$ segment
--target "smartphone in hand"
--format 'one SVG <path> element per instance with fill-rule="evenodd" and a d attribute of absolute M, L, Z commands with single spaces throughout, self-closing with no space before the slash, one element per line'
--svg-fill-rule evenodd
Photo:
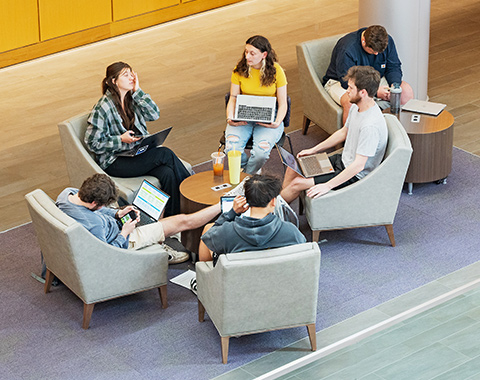
<path fill-rule="evenodd" d="M 129 220 L 133 220 L 137 219 L 137 215 L 135 211 L 133 210 L 131 210 L 131 211 L 122 217 L 120 219 L 123 225 L 124 224 Z"/>

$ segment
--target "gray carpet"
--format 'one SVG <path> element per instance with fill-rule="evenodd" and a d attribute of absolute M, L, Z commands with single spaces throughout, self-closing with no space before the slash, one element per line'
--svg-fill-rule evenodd
<path fill-rule="evenodd" d="M 161 309 L 157 290 L 98 304 L 95 308 L 89 330 L 81 330 L 82 302 L 63 286 L 58 286 L 48 295 L 43 294 L 41 285 L 29 276 L 31 271 L 39 273 L 40 255 L 32 226 L 28 224 L 0 234 L 0 293 L 2 304 L 0 311 L 0 379 L 210 379 L 307 336 L 305 327 L 231 339 L 228 365 L 221 365 L 219 336 L 207 316 L 205 324 L 197 322 L 197 298 L 188 290 L 169 283 L 169 308 Z M 480 168 L 480 158 L 454 148 L 453 170 L 446 185 L 427 184 L 415 185 L 413 197 L 403 193 L 394 226 L 397 248 L 390 247 L 385 229 L 381 227 L 336 231 L 321 234 L 322 261 L 317 323 L 317 330 L 325 328 L 458 269 L 477 261 L 480 220 L 478 181 Z M 306 137 L 297 132 L 292 134 L 295 151 L 314 143 L 321 137 L 314 127 Z M 273 152 L 265 171 L 281 173 L 277 152 Z M 170 278 L 180 274 L 189 266 L 186 262 L 169 268 Z M 302 232 L 307 230 L 302 217 Z"/>

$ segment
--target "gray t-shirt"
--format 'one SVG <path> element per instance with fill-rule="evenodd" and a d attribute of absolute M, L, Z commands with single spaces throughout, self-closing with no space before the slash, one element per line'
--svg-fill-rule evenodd
<path fill-rule="evenodd" d="M 388 136 L 388 132 L 384 116 L 379 108 L 376 104 L 364 112 L 359 112 L 357 104 L 352 104 L 347 120 L 345 125 L 348 129 L 347 135 L 342 156 L 342 161 L 346 168 L 354 161 L 356 154 L 367 156 L 368 158 L 364 169 L 355 176 L 360 179 L 368 174 L 380 164 L 384 156 L 386 148 Z"/>

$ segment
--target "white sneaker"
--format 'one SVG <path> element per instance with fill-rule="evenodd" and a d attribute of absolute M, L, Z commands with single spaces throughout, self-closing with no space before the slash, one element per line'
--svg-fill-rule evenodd
<path fill-rule="evenodd" d="M 170 236 L 171 238 L 175 239 L 179 242 L 181 242 L 181 232 L 179 232 L 175 234 Z"/>
<path fill-rule="evenodd" d="M 184 262 L 188 260 L 190 256 L 187 252 L 177 251 L 165 244 L 162 244 L 162 248 L 168 253 L 168 260 L 169 264 L 176 264 Z"/>

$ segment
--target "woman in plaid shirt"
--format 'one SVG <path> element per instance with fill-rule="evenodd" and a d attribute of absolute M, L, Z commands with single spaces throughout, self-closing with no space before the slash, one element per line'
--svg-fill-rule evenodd
<path fill-rule="evenodd" d="M 117 177 L 134 177 L 149 175 L 158 178 L 164 191 L 171 195 L 165 209 L 165 216 L 174 215 L 180 213 L 180 202 L 179 185 L 190 174 L 183 164 L 171 150 L 165 147 L 151 149 L 134 157 L 123 157 L 116 154 L 130 149 L 138 144 L 139 136 L 148 134 L 146 125 L 146 121 L 152 121 L 159 118 L 159 109 L 151 97 L 140 89 L 137 75 L 128 64 L 121 62 L 116 62 L 107 67 L 106 76 L 103 80 L 102 85 L 103 96 L 94 107 L 88 119 L 88 126 L 85 136 L 85 142 L 91 151 L 96 155 L 97 161 L 107 174 Z"/>

